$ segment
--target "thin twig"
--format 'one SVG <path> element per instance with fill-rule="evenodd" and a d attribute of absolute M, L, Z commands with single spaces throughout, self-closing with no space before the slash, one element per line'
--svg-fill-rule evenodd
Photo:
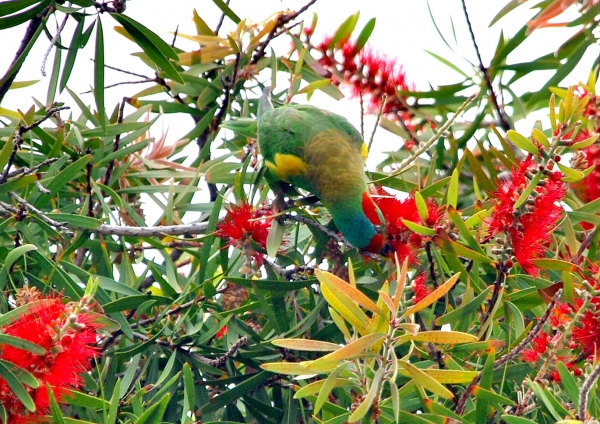
<path fill-rule="evenodd" d="M 94 230 L 97 234 L 130 237 L 161 237 L 167 235 L 201 234 L 205 233 L 208 227 L 208 223 L 203 222 L 201 223 L 186 224 L 163 226 L 146 227 L 126 226 L 119 226 L 102 224 Z"/>
<path fill-rule="evenodd" d="M 224 365 L 230 358 L 234 356 L 241 347 L 247 344 L 248 340 L 247 336 L 243 336 L 237 340 L 235 344 L 232 345 L 228 352 L 224 355 L 215 359 L 209 359 L 194 353 L 190 352 L 190 355 L 199 361 L 213 367 L 220 367 Z"/>
<path fill-rule="evenodd" d="M 374 139 L 375 134 L 379 124 L 383 115 L 383 111 L 387 100 L 387 96 L 388 95 L 384 94 L 381 100 L 381 104 L 376 118 L 376 122 L 373 128 L 373 130 L 370 137 L 369 143 L 367 147 L 369 153 L 370 152 Z M 362 100 L 362 95 L 361 98 Z"/>
<path fill-rule="evenodd" d="M 16 158 L 17 153 L 23 141 L 22 136 L 27 132 L 32 130 L 36 128 L 40 125 L 45 121 L 50 118 L 56 113 L 62 110 L 68 109 L 70 108 L 66 106 L 52 108 L 47 110 L 44 116 L 40 119 L 27 126 L 20 125 L 14 137 L 13 142 L 13 149 L 10 156 L 8 161 L 0 178 L 0 185 L 6 182 L 8 178 L 9 172 Z"/>
<path fill-rule="evenodd" d="M 7 179 L 15 177 L 22 174 L 27 175 L 34 173 L 43 167 L 51 164 L 57 161 L 59 158 L 51 158 L 45 160 L 39 164 L 32 167 L 33 168 L 23 167 L 15 170 L 7 174 Z"/>
<path fill-rule="evenodd" d="M 592 372 L 584 382 L 580 389 L 579 396 L 579 407 L 577 413 L 577 419 L 582 420 L 586 420 L 586 413 L 588 405 L 589 399 L 589 394 L 592 388 L 597 380 L 600 376 L 600 363 L 596 365 L 596 366 Z"/>
<path fill-rule="evenodd" d="M 49 225 L 61 230 L 65 231 L 69 235 L 73 234 L 67 230 L 67 224 L 64 222 L 59 222 L 52 219 L 47 216 L 41 211 L 36 208 L 32 205 L 20 197 L 16 193 L 12 192 L 8 192 L 8 196 L 13 199 L 21 206 L 26 210 L 35 213 L 41 220 Z M 0 201 L 0 206 L 10 211 L 10 205 Z"/>
<path fill-rule="evenodd" d="M 417 148 L 413 152 L 408 158 L 404 159 L 392 173 L 385 177 L 386 179 L 400 174 L 412 165 L 414 161 L 418 159 L 419 156 L 427 151 L 431 146 L 436 141 L 442 136 L 455 120 L 475 98 L 477 95 L 472 95 L 465 100 L 465 101 L 456 111 L 453 116 L 444 123 L 432 137 Z"/>
<path fill-rule="evenodd" d="M 285 219 L 302 223 L 312 226 L 317 228 L 331 238 L 349 248 L 352 249 L 356 248 L 342 236 L 331 230 L 330 229 L 314 220 L 298 215 L 285 214 Z M 379 255 L 369 252 L 365 251 L 361 251 L 361 254 L 370 258 L 377 261 L 381 261 L 381 257 Z"/>
<path fill-rule="evenodd" d="M 0 85 L 0 104 L 14 81 L 22 66 L 22 62 L 14 70 L 13 68 L 18 61 L 20 56 L 30 47 L 29 45 L 33 40 L 38 30 L 48 15 L 52 11 L 54 10 L 54 4 L 48 6 L 39 14 L 35 16 L 30 20 L 24 36 L 14 57 L 8 70 L 0 79 L 2 82 Z"/>
<path fill-rule="evenodd" d="M 487 88 L 489 91 L 493 106 L 497 114 L 500 125 L 504 131 L 510 130 L 511 126 L 506 117 L 506 115 L 498 103 L 497 97 L 488 73 L 488 69 L 483 64 L 482 58 L 476 40 L 470 19 L 468 14 L 465 0 L 461 0 L 463 11 L 469 31 L 475 50 L 479 64 L 479 68 L 486 83 Z"/>
<path fill-rule="evenodd" d="M 538 322 L 525 338 L 512 350 L 494 362 L 493 367 L 494 370 L 504 366 L 509 361 L 513 359 L 520 354 L 523 349 L 532 342 L 534 338 L 538 335 L 542 328 L 548 320 L 557 301 L 562 294 L 562 289 L 559 289 L 548 305 L 544 314 Z M 482 372 L 480 372 L 472 381 L 461 396 L 457 404 L 455 412 L 459 415 L 463 415 L 466 403 L 471 394 L 474 387 L 478 384 L 482 377 Z"/>
<path fill-rule="evenodd" d="M 306 11 L 309 7 L 313 5 L 318 0 L 310 0 L 306 5 L 301 8 L 296 12 L 292 14 L 280 16 L 278 21 L 271 31 L 264 40 L 260 43 L 255 52 L 251 60 L 251 64 L 257 64 L 259 60 L 264 57 L 266 48 L 274 38 L 285 32 L 277 32 L 280 27 L 293 20 Z"/>
<path fill-rule="evenodd" d="M 218 35 L 221 28 L 224 22 L 225 14 L 226 13 L 222 13 L 215 29 L 214 32 L 215 35 Z M 230 3 L 230 0 L 226 0 L 225 2 L 228 7 Z"/>

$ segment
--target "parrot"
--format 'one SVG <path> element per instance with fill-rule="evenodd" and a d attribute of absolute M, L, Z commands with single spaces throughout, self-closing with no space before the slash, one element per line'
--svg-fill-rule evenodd
<path fill-rule="evenodd" d="M 257 114 L 257 138 L 259 147 L 267 168 L 266 178 L 274 192 L 281 194 L 281 183 L 303 189 L 318 197 L 330 213 L 335 224 L 346 240 L 355 247 L 373 253 L 379 253 L 386 243 L 385 222 L 382 214 L 370 195 L 364 171 L 367 148 L 361 135 L 344 117 L 309 105 L 291 104 L 273 108 L 270 98 L 271 89 L 266 87 L 259 102 Z"/>

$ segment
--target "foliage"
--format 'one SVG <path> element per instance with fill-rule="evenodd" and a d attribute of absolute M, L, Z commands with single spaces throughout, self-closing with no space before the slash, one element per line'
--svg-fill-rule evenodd
<path fill-rule="evenodd" d="M 358 13 L 348 17 L 324 39 L 316 37 L 317 16 L 304 22 L 307 8 L 277 13 L 256 24 L 241 18 L 225 1 L 213 0 L 224 16 L 216 27 L 191 10 L 197 34 L 177 34 L 173 45 L 126 13 L 125 2 L 14 0 L 0 3 L 0 32 L 23 24 L 25 34 L 12 65 L 0 78 L 0 328 L 0 418 L 4 422 L 110 423 L 211 422 L 310 423 L 376 422 L 383 423 L 495 422 L 518 423 L 590 422 L 600 415 L 597 354 L 600 337 L 599 252 L 600 105 L 596 92 L 597 65 L 579 86 L 560 88 L 560 84 L 597 40 L 598 1 L 548 1 L 538 4 L 539 15 L 514 34 L 501 36 L 489 64 L 477 63 L 467 72 L 438 54 L 434 56 L 462 77 L 454 84 L 418 91 L 395 59 L 380 53 L 386 46 L 368 45 L 376 20 L 357 29 Z M 338 100 L 347 94 L 367 113 L 377 115 L 381 127 L 398 137 L 400 148 L 382 155 L 380 163 L 368 172 L 374 198 L 385 220 L 386 248 L 377 255 L 353 249 L 337 231 L 325 208 L 309 193 L 290 193 L 286 209 L 271 196 L 255 137 L 259 100 L 266 86 L 272 87 L 275 106 L 303 100 L 318 90 Z M 75 24 L 73 35 L 58 33 L 51 37 L 55 56 L 45 100 L 36 99 L 25 112 L 1 102 L 7 91 L 29 84 L 17 79 L 25 58 L 53 18 Z M 108 23 L 140 52 L 135 54 L 150 71 L 143 90 L 129 93 L 115 106 L 105 104 L 105 64 L 111 53 L 103 41 Z M 579 18 L 564 25 L 580 29 L 555 52 L 518 64 L 509 60 L 534 31 L 542 31 L 569 6 L 578 8 Z M 68 88 L 81 48 L 94 46 L 93 108 Z M 189 132 L 174 144 L 153 134 L 160 115 L 190 116 Z M 543 70 L 552 72 L 541 90 L 515 93 L 514 82 Z M 491 23 L 510 18 L 521 1 L 511 0 Z M 549 118 L 533 123 L 525 119 L 541 109 Z M 198 43 L 194 51 L 177 47 L 181 38 Z M 289 52 L 275 47 L 277 38 L 287 38 Z M 69 92 L 70 101 L 56 104 L 57 94 Z M 526 132 L 514 130 L 518 122 L 531 126 Z"/>

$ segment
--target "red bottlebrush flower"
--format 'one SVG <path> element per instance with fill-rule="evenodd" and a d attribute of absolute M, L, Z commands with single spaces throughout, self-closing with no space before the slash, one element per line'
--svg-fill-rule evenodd
<path fill-rule="evenodd" d="M 530 349 L 524 349 L 522 352 L 522 357 L 525 362 L 537 362 L 540 357 L 546 352 L 550 339 L 550 335 L 543 332 L 541 332 L 532 340 Z"/>
<path fill-rule="evenodd" d="M 594 167 L 591 173 L 582 180 L 576 183 L 572 184 L 572 186 L 580 199 L 587 203 L 600 198 L 600 145 L 594 144 L 582 150 L 582 152 L 585 156 L 585 163 L 582 167 L 586 168 L 593 165 Z"/>
<path fill-rule="evenodd" d="M 571 321 L 571 317 L 572 307 L 567 303 L 560 302 L 556 302 L 556 306 L 552 309 L 549 321 L 553 328 L 557 328 L 562 327 L 567 324 Z"/>
<path fill-rule="evenodd" d="M 228 333 L 228 328 L 227 326 L 223 326 L 215 335 L 216 340 L 217 339 L 220 339 Z"/>
<path fill-rule="evenodd" d="M 427 273 L 422 273 L 416 277 L 411 283 L 411 287 L 414 293 L 414 302 L 415 304 L 419 302 L 428 295 L 432 292 L 431 288 L 426 284 L 427 280 Z"/>
<path fill-rule="evenodd" d="M 593 354 L 600 350 L 600 296 L 594 296 L 591 300 L 591 305 L 583 313 L 580 319 L 580 326 L 573 329 L 572 336 L 573 341 L 582 347 L 582 352 L 586 352 L 589 354 Z M 578 298 L 578 308 L 583 304 L 582 300 Z"/>
<path fill-rule="evenodd" d="M 397 60 L 375 51 L 370 46 L 358 50 L 355 42 L 347 38 L 339 41 L 336 46 L 330 49 L 331 37 L 325 37 L 315 48 L 323 54 L 319 61 L 322 66 L 333 73 L 333 82 L 337 84 L 343 84 L 351 88 L 350 93 L 352 97 L 357 98 L 363 97 L 367 100 L 367 113 L 378 114 L 384 96 L 388 97 L 383 109 L 383 114 L 391 120 L 401 119 L 410 127 L 415 127 L 411 123 L 413 116 L 405 105 L 405 98 L 397 94 L 398 90 L 409 91 L 414 89 L 413 84 L 409 83 L 402 65 L 398 64 Z M 341 81 L 335 80 L 336 76 L 341 76 Z"/>
<path fill-rule="evenodd" d="M 10 389 L 7 382 L 0 377 L 0 400 L 8 415 L 8 422 L 25 424 L 43 422 L 42 416 L 49 412 L 49 398 L 47 390 L 48 385 L 57 401 L 63 401 L 68 389 L 78 388 L 84 383 L 80 373 L 89 371 L 91 367 L 90 360 L 98 353 L 94 345 L 97 340 L 97 331 L 102 327 L 93 313 L 82 311 L 80 306 L 71 303 L 63 304 L 60 297 L 42 299 L 31 307 L 29 311 L 19 317 L 4 329 L 3 333 L 32 342 L 44 348 L 47 353 L 40 355 L 8 345 L 1 346 L 0 358 L 26 370 L 33 374 L 40 384 L 38 389 L 27 388 L 35 404 L 36 409 L 35 413 L 29 413 Z"/>
<path fill-rule="evenodd" d="M 217 236 L 222 238 L 229 239 L 229 245 L 242 245 L 250 239 L 254 240 L 257 244 L 264 248 L 266 247 L 266 242 L 270 225 L 272 219 L 267 215 L 269 214 L 265 209 L 255 208 L 248 204 L 244 203 L 240 205 L 232 205 L 228 210 L 228 214 L 224 221 L 218 225 Z"/>
<path fill-rule="evenodd" d="M 407 220 L 421 225 L 434 226 L 441 220 L 443 209 L 439 208 L 433 199 L 427 200 L 428 216 L 425 223 L 423 223 L 418 211 L 414 195 L 410 193 L 409 197 L 401 201 L 381 187 L 376 187 L 371 191 L 374 194 L 373 199 L 381 211 L 386 223 L 386 229 L 388 237 L 388 243 L 398 255 L 400 262 L 407 258 L 412 265 L 417 263 L 416 253 L 423 245 L 423 236 L 408 229 L 402 221 Z"/>
<path fill-rule="evenodd" d="M 551 175 L 545 182 L 534 189 L 535 194 L 515 211 L 514 208 L 515 203 L 529 183 L 526 173 L 535 171 L 537 167 L 532 161 L 531 156 L 521 163 L 518 168 L 513 168 L 510 178 L 498 183 L 498 189 L 491 195 L 495 208 L 491 217 L 488 221 L 491 234 L 495 235 L 503 231 L 507 234 L 516 259 L 525 271 L 535 277 L 539 272 L 532 261 L 542 257 L 551 238 L 551 234 L 562 215 L 563 209 L 558 203 L 563 199 L 566 193 L 565 184 L 560 181 L 560 173 Z"/>

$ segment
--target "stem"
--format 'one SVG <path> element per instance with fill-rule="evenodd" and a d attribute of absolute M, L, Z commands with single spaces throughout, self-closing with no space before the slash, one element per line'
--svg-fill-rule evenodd
<path fill-rule="evenodd" d="M 463 11 L 469 31 L 475 50 L 479 64 L 479 68 L 485 81 L 488 91 L 489 89 L 492 104 L 497 114 L 500 125 L 504 131 L 510 130 L 511 126 L 506 117 L 506 115 L 499 104 L 490 78 L 488 74 L 488 69 L 484 66 L 478 45 L 477 44 L 475 36 L 470 19 L 468 14 L 465 0 L 461 0 Z"/>
<path fill-rule="evenodd" d="M 555 295 L 548 305 L 544 314 L 536 325 L 524 339 L 512 350 L 494 362 L 493 367 L 494 370 L 501 367 L 521 353 L 522 350 L 533 341 L 548 320 L 557 300 L 562 294 L 562 288 Z M 482 373 L 480 372 L 467 387 L 457 403 L 456 414 L 461 415 L 463 414 L 466 406 L 466 403 L 474 387 L 478 384 L 482 377 Z"/>
<path fill-rule="evenodd" d="M 473 95 L 468 98 L 465 101 L 456 111 L 452 117 L 441 126 L 438 130 L 431 138 L 415 149 L 411 155 L 400 163 L 397 169 L 384 178 L 386 179 L 400 174 L 413 165 L 413 162 L 417 160 L 419 156 L 427 151 L 446 131 L 453 123 L 455 120 L 475 98 L 477 95 Z"/>

